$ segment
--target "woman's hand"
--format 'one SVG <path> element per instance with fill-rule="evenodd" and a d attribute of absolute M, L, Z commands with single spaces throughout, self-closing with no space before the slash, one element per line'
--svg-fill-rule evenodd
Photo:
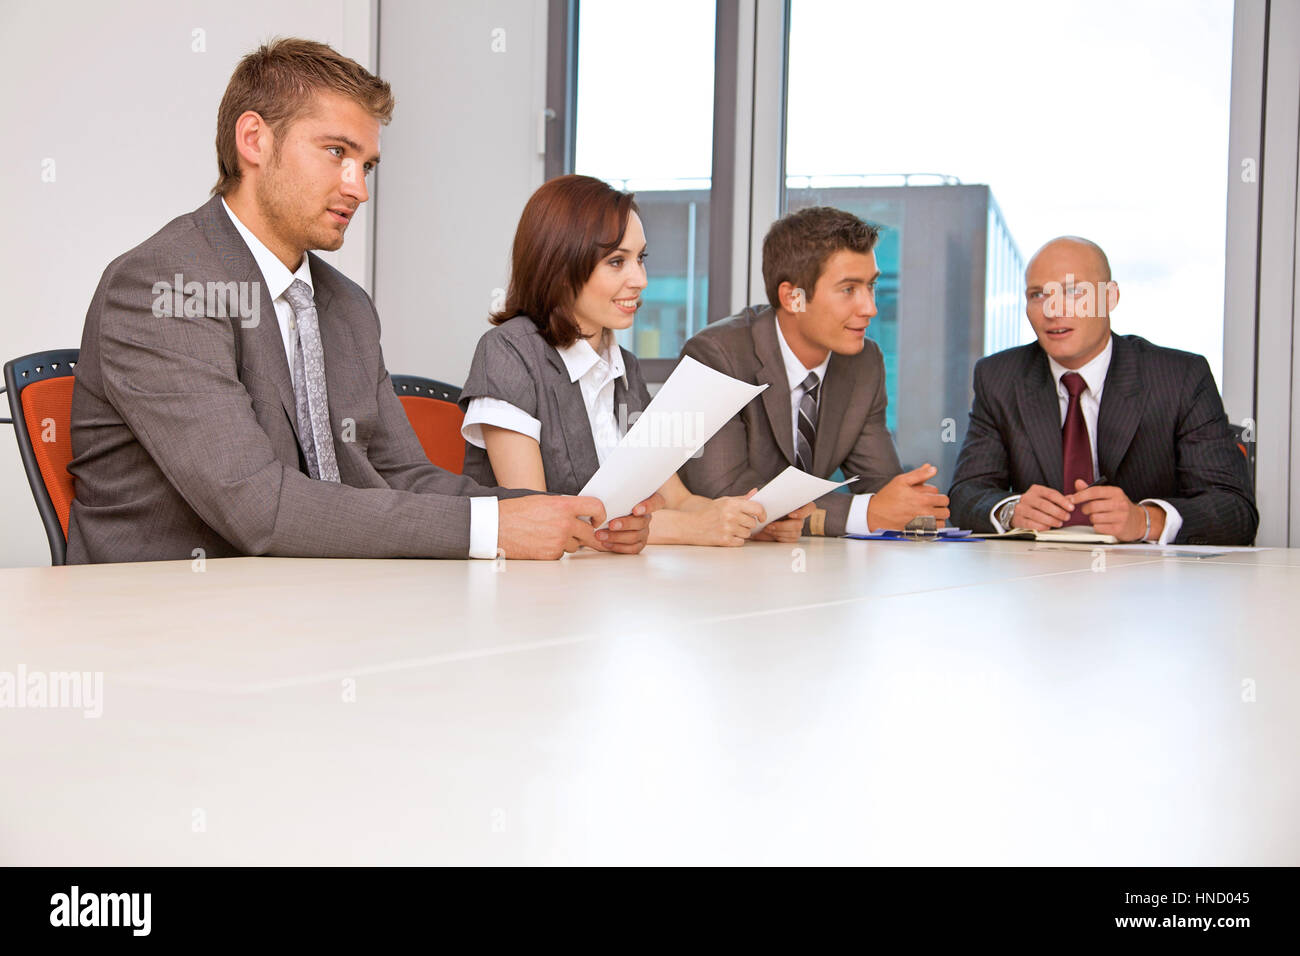
<path fill-rule="evenodd" d="M 766 519 L 764 508 L 749 498 L 758 490 L 754 489 L 744 496 L 724 497 L 712 500 L 705 507 L 690 513 L 692 524 L 692 544 L 733 547 L 742 546 L 756 526 Z"/>

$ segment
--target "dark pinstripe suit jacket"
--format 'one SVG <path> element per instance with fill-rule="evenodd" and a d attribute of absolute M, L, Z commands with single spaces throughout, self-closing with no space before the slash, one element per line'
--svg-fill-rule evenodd
<path fill-rule="evenodd" d="M 339 557 L 466 557 L 469 549 L 469 496 L 489 494 L 510 497 L 528 493 L 489 489 L 430 464 L 395 395 L 381 354 L 379 318 L 364 290 L 313 255 L 311 266 L 325 362 L 329 409 L 341 483 L 314 481 L 301 471 L 294 394 L 279 325 L 259 267 L 216 197 L 191 214 L 183 215 L 107 267 L 88 311 L 75 379 L 71 434 L 76 497 L 70 511 L 68 564 L 190 558 L 197 547 L 208 557 L 255 555 Z M 261 301 L 255 327 L 217 312 L 183 317 L 157 317 L 155 283 L 173 283 L 179 273 L 186 283 L 255 283 Z"/>
<path fill-rule="evenodd" d="M 1176 543 L 1246 545 L 1254 540 L 1258 518 L 1245 460 L 1232 439 L 1223 406 L 1207 362 L 1203 356 L 1156 346 L 1136 335 L 1112 335 L 1114 346 L 1100 405 L 1096 436 L 1099 471 L 1135 501 L 1150 497 L 1166 500 L 1179 511 L 1183 521 Z M 1058 396 L 1045 352 L 1035 343 L 985 357 L 976 363 L 970 423 L 949 494 L 953 524 L 978 531 L 993 531 L 989 512 L 1000 499 L 1036 484 L 1059 488 L 1063 473 L 1062 430 Z"/>

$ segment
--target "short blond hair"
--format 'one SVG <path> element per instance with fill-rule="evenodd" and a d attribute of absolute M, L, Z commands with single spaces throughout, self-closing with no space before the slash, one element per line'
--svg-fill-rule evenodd
<path fill-rule="evenodd" d="M 231 78 L 218 110 L 216 142 L 219 177 L 212 194 L 226 196 L 238 186 L 242 176 L 236 143 L 236 122 L 245 111 L 255 111 L 277 135 L 311 109 L 313 95 L 319 92 L 335 93 L 352 99 L 385 125 L 390 121 L 395 103 L 389 84 L 325 44 L 298 38 L 275 38 L 241 59 Z M 274 150 L 277 155 L 281 141 L 278 136 Z"/>

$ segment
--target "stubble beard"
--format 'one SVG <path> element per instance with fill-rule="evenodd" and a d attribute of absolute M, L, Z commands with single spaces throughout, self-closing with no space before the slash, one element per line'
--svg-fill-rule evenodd
<path fill-rule="evenodd" d="M 278 161 L 274 161 L 257 183 L 256 197 L 262 216 L 273 231 L 296 249 L 335 251 L 343 245 L 343 234 L 333 229 L 321 226 L 302 212 L 294 200 L 301 194 L 283 174 Z"/>

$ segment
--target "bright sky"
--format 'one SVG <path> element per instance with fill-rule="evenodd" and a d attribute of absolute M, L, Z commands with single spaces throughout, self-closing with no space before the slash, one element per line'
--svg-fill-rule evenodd
<path fill-rule="evenodd" d="M 701 179 L 705 187 L 711 176 L 715 4 L 704 0 L 658 0 L 649 8 L 633 8 L 615 0 L 581 0 L 579 7 L 579 48 L 575 171 L 608 179 L 634 180 Z"/>
<path fill-rule="evenodd" d="M 794 0 L 790 43 L 787 166 L 789 176 L 937 171 L 991 186 L 1024 256 L 1058 234 L 1082 234 L 1106 248 L 1122 296 L 1113 318 L 1114 329 L 1206 355 L 1221 385 L 1223 285 L 1233 0 L 1001 0 L 993 5 L 944 0 L 913 3 L 836 0 Z M 582 0 L 581 9 L 577 169 L 607 178 L 651 180 L 709 177 L 712 114 L 713 4 L 699 0 L 663 0 L 630 25 L 627 6 L 607 0 Z"/>

